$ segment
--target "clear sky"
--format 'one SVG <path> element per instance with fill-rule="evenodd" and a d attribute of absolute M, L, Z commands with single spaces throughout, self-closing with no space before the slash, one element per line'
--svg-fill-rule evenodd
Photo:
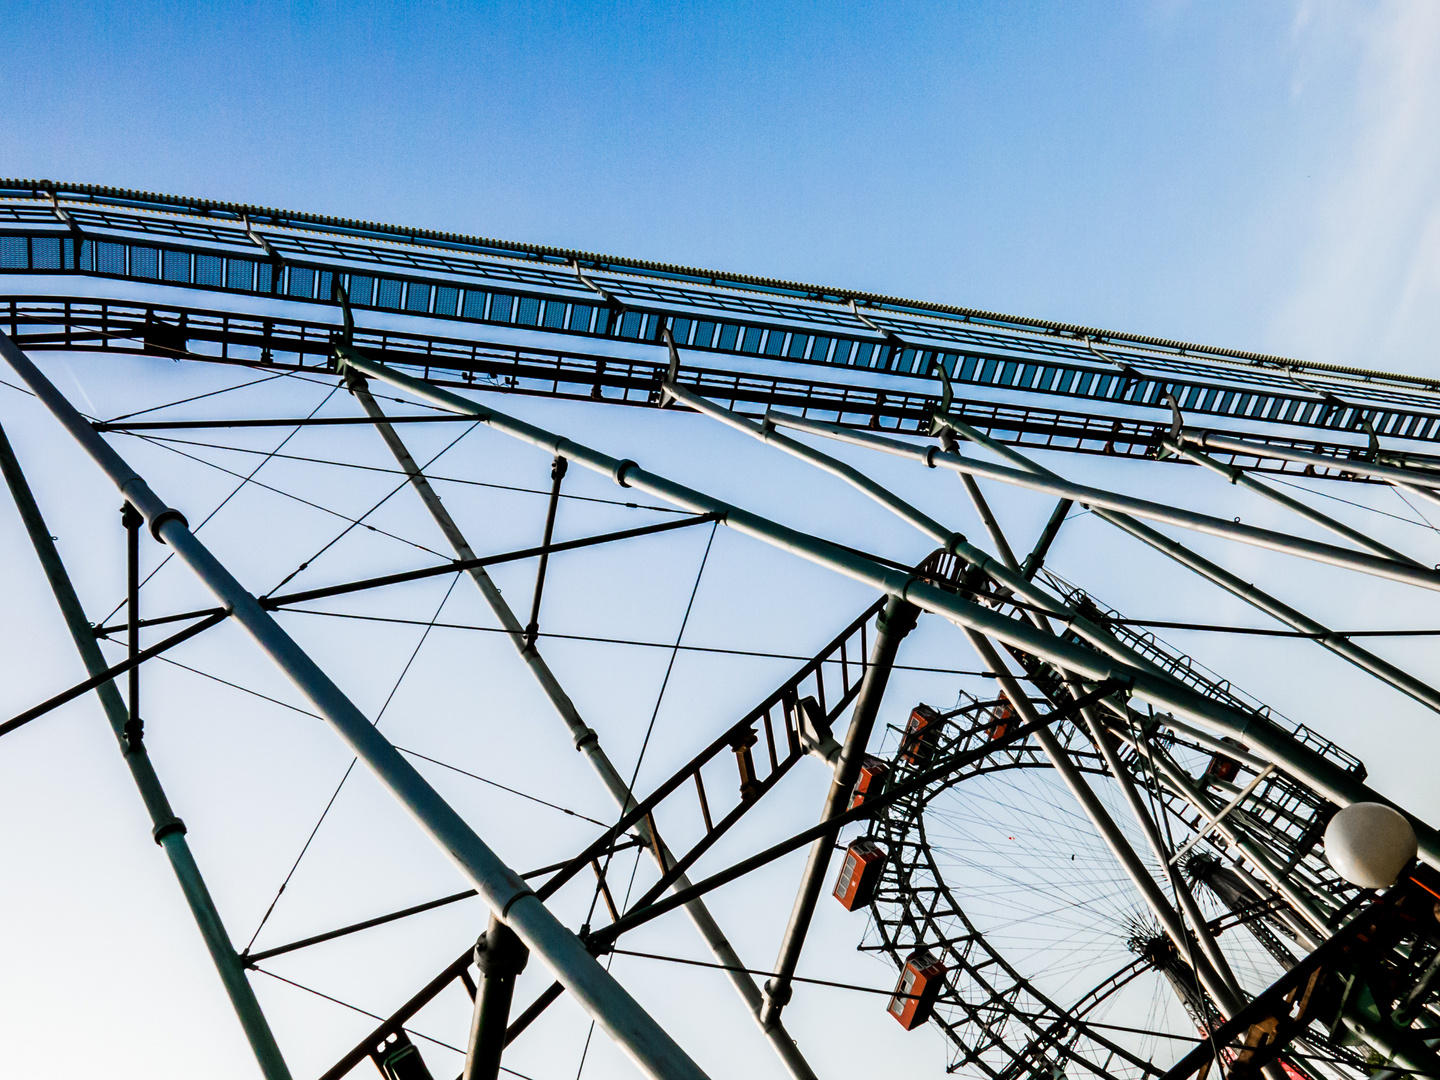
<path fill-rule="evenodd" d="M 1435 374 L 1440 360 L 1440 7 L 1432 3 L 700 4 L 297 4 L 12 3 L 4 8 L 7 63 L 0 66 L 0 173 L 209 197 L 770 275 L 1354 365 Z M 92 703 L 78 703 L 0 745 L 0 1039 L 34 1075 L 203 1076 L 254 1075 Z M 247 939 L 347 760 L 329 736 L 275 710 L 202 694 L 175 676 L 155 692 L 173 789 L 236 937 Z M 828 535 L 909 556 L 918 541 L 845 495 L 821 495 L 804 472 L 673 417 L 509 400 L 505 407 L 681 472 L 684 479 Z M 1360 750 L 1381 786 L 1436 818 L 1432 757 L 1392 751 L 1436 746 L 1428 718 L 1344 673 L 1333 683 L 1310 677 L 1312 654 L 1210 640 L 1183 644 L 1281 709 Z M 268 933 L 276 941 L 462 887 L 378 794 L 365 788 L 345 809 Z M 822 641 L 870 598 L 719 532 L 711 573 L 733 584 L 697 593 L 695 633 L 706 640 Z M 119 598 L 114 498 L 30 403 L 3 389 L 0 407 L 92 608 Z M 16 712 L 76 679 L 76 665 L 13 513 L 0 507 L 6 618 L 0 630 L 0 713 Z M 558 609 L 570 626 L 672 638 L 704 544 L 699 529 L 666 541 L 654 563 L 615 564 L 616 582 Z M 473 907 L 360 953 L 334 954 L 288 973 L 382 1008 L 429 976 L 477 926 Z M 774 1072 L 724 988 L 690 975 L 672 984 L 637 961 L 616 968 L 706 1062 Z M 940 1073 L 938 1039 L 902 1037 L 871 1002 L 807 997 L 790 1014 L 828 1076 L 852 1060 Z M 556 732 L 536 746 L 508 730 L 422 745 L 470 762 L 493 754 L 516 785 L 604 819 L 610 809 Z M 332 525 L 248 492 L 221 520 L 224 552 L 258 591 Z M 592 651 L 555 649 L 625 762 L 632 763 L 664 668 L 650 659 L 633 678 Z M 1388 588 L 1333 580 L 1275 557 L 1244 554 L 1228 564 L 1273 578 L 1329 619 L 1434 624 L 1430 609 Z M 111 416 L 170 396 L 174 367 L 44 356 L 46 367 L 86 410 Z M 519 867 L 561 857 L 592 833 L 465 787 L 446 788 Z M 694 749 L 682 720 L 723 702 L 744 707 L 780 668 L 696 668 L 665 709 L 652 781 Z M 1134 611 L 1156 612 L 1158 564 L 1115 559 L 1091 517 L 1057 548 L 1057 568 Z M 365 639 L 382 663 L 355 665 L 354 637 L 321 627 L 307 637 L 373 715 L 416 635 Z M 726 909 L 748 961 L 768 965 L 798 867 L 786 863 Z M 304 1077 L 347 1032 L 330 1007 L 268 984 L 264 992 Z M 209 509 L 234 481 L 130 442 L 121 447 L 186 509 Z M 456 451 L 454 473 L 544 485 L 549 464 L 480 438 Z M 574 1075 L 585 1025 L 563 1007 L 521 1060 L 538 1080 Z M 827 910 L 811 972 L 878 985 L 885 972 L 851 952 L 859 931 Z M 498 647 L 474 670 L 493 678 L 481 695 L 498 716 L 544 708 Z M 191 657 L 296 700 L 237 637 Z M 957 495 L 889 464 L 857 461 L 975 534 Z M 1167 477 L 1119 463 L 1056 465 L 1137 493 L 1166 494 Z M 529 540 L 536 508 L 487 503 L 485 547 Z M 427 687 L 396 702 L 398 732 L 424 739 L 424 719 L 455 704 Z M 1248 619 L 1249 613 L 1185 589 L 1162 594 L 1168 615 Z M 1355 520 L 1431 561 L 1435 532 L 1353 511 Z M 286 471 L 296 490 L 358 510 L 373 491 Z M 432 644 L 435 679 L 476 664 L 469 640 Z M 1030 533 L 1049 507 L 1000 495 L 996 504 Z M 936 663 L 973 663 L 937 631 L 916 647 Z M 158 580 L 156 605 L 199 597 L 177 573 Z M 1235 507 L 1233 491 L 1195 483 L 1190 506 Z M 322 393 L 245 402 L 282 413 L 319 405 Z M 595 1050 L 586 1077 L 629 1076 L 612 1050 Z M 814 773 L 788 808 L 803 823 L 824 789 Z M 444 592 L 406 593 L 406 613 L 428 620 Z M 597 511 L 565 522 L 576 533 L 634 519 Z M 308 446 L 381 461 L 373 445 L 339 440 Z M 954 694 L 954 685 L 912 680 L 897 695 Z M 412 509 L 392 527 L 433 545 Z M 876 1042 L 852 1048 L 834 1037 L 874 1025 Z M 1421 675 L 1437 671 L 1425 648 L 1402 653 Z M 649 944 L 701 955 L 680 932 Z M 458 618 L 480 618 L 478 601 L 457 591 Z M 276 520 L 286 520 L 285 551 L 268 560 Z M 331 572 L 374 566 L 358 548 Z M 1286 524 L 1247 501 L 1244 520 Z M 728 1018 L 712 1031 L 696 1016 L 714 1009 Z M 809 599 L 767 607 L 781 588 Z M 183 392 L 218 379 L 186 372 Z"/>

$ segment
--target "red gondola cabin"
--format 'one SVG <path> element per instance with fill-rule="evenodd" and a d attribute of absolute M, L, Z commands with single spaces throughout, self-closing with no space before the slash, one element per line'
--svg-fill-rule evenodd
<path fill-rule="evenodd" d="M 912 1030 L 928 1020 L 944 983 L 944 964 L 926 951 L 917 951 L 908 958 L 888 1007 L 890 1014 L 907 1030 Z"/>
<path fill-rule="evenodd" d="M 850 844 L 843 861 L 833 892 L 836 899 L 849 911 L 866 905 L 873 899 L 886 859 L 886 852 L 872 840 L 860 838 Z"/>
<path fill-rule="evenodd" d="M 1239 761 L 1217 751 L 1212 757 L 1205 774 L 1208 779 L 1230 782 L 1234 780 L 1239 770 Z M 1230 737 L 1222 737 L 1223 741 L 1241 748 L 1241 744 Z"/>
<path fill-rule="evenodd" d="M 928 705 L 919 704 L 911 712 L 902 747 L 902 755 L 908 763 L 917 765 L 926 763 L 933 751 L 934 744 L 942 725 L 942 719 L 939 713 Z"/>
<path fill-rule="evenodd" d="M 890 771 L 890 764 L 881 759 L 870 755 L 865 755 L 852 794 L 848 809 L 852 809 L 863 804 L 866 800 L 881 793 Z"/>
<path fill-rule="evenodd" d="M 997 705 L 992 708 L 991 715 L 992 723 L 987 729 L 987 737 L 992 741 L 1003 738 L 1009 729 L 1010 721 L 1015 717 L 1015 712 L 1005 695 L 1001 695 Z"/>

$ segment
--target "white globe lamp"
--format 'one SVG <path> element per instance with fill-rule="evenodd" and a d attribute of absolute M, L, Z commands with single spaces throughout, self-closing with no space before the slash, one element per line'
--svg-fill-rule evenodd
<path fill-rule="evenodd" d="M 1331 819 L 1324 836 L 1325 855 L 1332 868 L 1344 879 L 1363 888 L 1377 889 L 1392 886 L 1403 869 L 1417 854 L 1417 840 L 1413 828 L 1403 815 L 1388 805 L 1367 802 L 1353 804 L 1342 809 Z"/>

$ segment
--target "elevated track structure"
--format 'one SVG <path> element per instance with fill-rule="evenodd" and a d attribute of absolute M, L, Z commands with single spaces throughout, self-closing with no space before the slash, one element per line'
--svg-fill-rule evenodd
<path fill-rule="evenodd" d="M 1440 504 L 1440 381 L 811 285 L 292 212 L 82 185 L 0 180 L 0 345 L 8 385 L 34 395 L 111 481 L 125 503 L 126 602 L 97 624 L 73 584 L 18 456 L 0 436 L 0 465 L 88 676 L 0 724 L 6 734 L 79 697 L 96 694 L 266 1080 L 293 1075 L 250 982 L 262 962 L 478 896 L 490 911 L 481 936 L 424 986 L 396 989 L 396 1007 L 354 1046 L 337 1047 L 323 1080 L 372 1064 L 394 1080 L 432 1077 L 411 1022 L 430 1002 L 460 986 L 474 1003 L 463 1044 L 465 1080 L 491 1080 L 511 1046 L 560 995 L 570 995 L 647 1076 L 725 1076 L 725 1062 L 697 1060 L 601 962 L 641 926 L 683 910 L 790 1077 L 825 1075 L 785 1019 L 815 911 L 827 890 L 870 917 L 859 947 L 886 958 L 899 979 L 887 1009 L 903 1026 L 943 1032 L 949 1071 L 1004 1080 L 1067 1075 L 1123 1080 L 1212 1067 L 1231 1077 L 1440 1075 L 1440 920 L 1423 910 L 1440 866 L 1440 833 L 1410 814 L 1420 858 L 1388 891 L 1361 890 L 1330 869 L 1320 837 L 1340 807 L 1382 801 L 1355 755 L 1243 692 L 1057 573 L 1046 561 L 1072 510 L 1095 516 L 1314 645 L 1315 665 L 1347 664 L 1435 713 L 1440 694 L 1428 681 L 1187 544 L 1189 531 L 1429 592 L 1440 591 L 1440 569 L 1280 490 L 1279 476 L 1393 488 L 1427 506 Z M 468 890 L 278 946 L 237 949 L 146 751 L 139 674 L 152 660 L 228 621 L 238 624 L 467 878 Z M 549 558 L 682 529 L 724 528 L 867 586 L 875 599 L 747 710 L 694 738 L 688 762 L 654 786 L 616 764 L 546 657 L 540 619 Z M 565 861 L 523 874 L 511 869 L 285 628 L 283 617 L 324 600 L 445 576 L 473 587 L 616 806 L 614 821 Z M 445 542 L 422 566 L 315 588 L 243 584 L 189 525 L 184 491 L 134 470 L 117 436 L 359 427 L 375 430 L 401 486 Z M 737 431 L 841 481 L 927 538 L 935 551 L 921 562 L 858 549 L 778 521 L 504 411 L 506 396 L 689 411 L 698 432 Z M 46 353 L 173 359 L 178 390 L 195 364 L 318 382 L 355 406 L 337 414 L 184 415 L 185 400 L 110 420 L 82 415 L 41 366 Z M 409 443 L 422 425 L 480 426 L 544 454 L 552 481 L 537 545 L 488 554 Z M 1292 532 L 1068 480 L 1055 471 L 1056 452 L 1144 460 L 1180 479 L 1210 471 L 1306 522 Z M 800 850 L 808 852 L 773 964 L 742 958 L 706 899 L 729 883 Z M 898 705 L 886 691 L 918 619 L 949 622 L 985 672 L 954 685 L 955 707 Z M 556 511 L 568 473 L 585 469 L 671 511 L 653 524 L 556 541 Z M 907 459 L 934 477 L 956 473 L 985 535 L 969 539 L 852 463 L 863 452 Z M 215 600 L 208 608 L 141 613 L 143 546 L 154 543 L 185 564 Z M 1055 512 L 1029 550 L 1016 548 L 986 501 L 1000 487 L 1045 495 Z M 815 823 L 780 819 L 772 793 L 804 769 L 828 769 L 828 793 Z M 1143 981 L 1178 1006 L 1152 1029 L 1108 1011 Z M 535 561 L 529 611 L 501 595 L 490 568 Z M 788 838 L 717 865 L 757 818 L 784 825 Z M 637 848 L 653 866 L 622 896 L 607 872 L 617 854 Z M 567 924 L 551 899 L 589 881 L 593 919 Z M 1052 904 L 1059 929 L 1017 939 L 1010 920 Z M 511 1002 L 527 961 L 551 980 L 517 1012 Z M 1029 848 L 999 834 L 1027 818 L 1037 839 Z M 847 876 L 877 859 L 874 879 Z"/>

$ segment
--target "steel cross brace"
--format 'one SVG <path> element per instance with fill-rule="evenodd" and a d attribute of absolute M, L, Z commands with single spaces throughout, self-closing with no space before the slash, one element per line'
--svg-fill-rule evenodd
<path fill-rule="evenodd" d="M 176 552 L 266 653 L 285 672 L 331 726 L 471 880 L 492 909 L 556 972 L 558 978 L 644 1072 L 660 1080 L 700 1080 L 704 1073 L 614 979 L 422 777 L 192 533 L 182 514 L 159 499 L 143 480 L 95 431 L 8 337 L 0 333 L 0 354 L 144 517 L 153 535 Z"/>

